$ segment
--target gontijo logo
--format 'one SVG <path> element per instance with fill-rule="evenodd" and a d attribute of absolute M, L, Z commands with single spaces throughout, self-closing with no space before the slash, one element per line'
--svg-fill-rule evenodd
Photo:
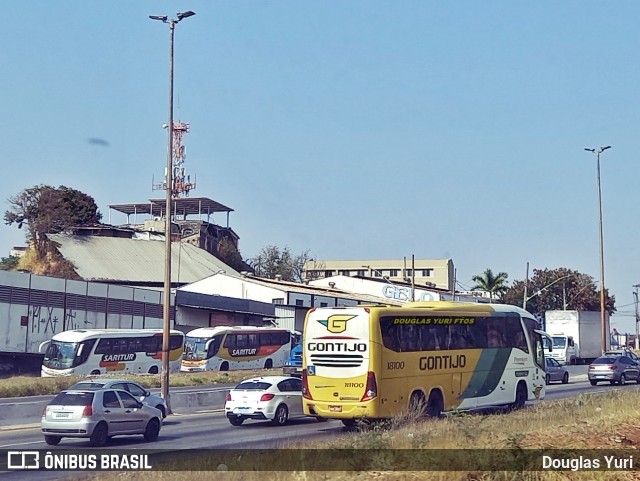
<path fill-rule="evenodd" d="M 319 323 L 326 327 L 329 332 L 334 333 L 341 333 L 345 331 L 347 326 L 347 322 L 357 316 L 353 315 L 336 314 L 329 316 L 327 320 L 318 320 Z"/>

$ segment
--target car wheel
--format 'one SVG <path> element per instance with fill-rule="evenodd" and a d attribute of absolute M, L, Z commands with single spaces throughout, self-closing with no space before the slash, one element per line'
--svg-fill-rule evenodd
<path fill-rule="evenodd" d="M 149 421 L 147 425 L 144 433 L 144 437 L 145 441 L 150 442 L 156 441 L 158 438 L 160 430 L 160 421 L 156 418 L 154 418 Z"/>
<path fill-rule="evenodd" d="M 348 427 L 352 427 L 355 425 L 356 421 L 355 419 L 342 419 L 341 421 L 344 426 Z"/>
<path fill-rule="evenodd" d="M 235 426 L 239 426 L 242 425 L 245 419 L 243 417 L 237 416 L 229 416 L 228 419 L 231 425 Z"/>
<path fill-rule="evenodd" d="M 90 437 L 90 444 L 93 446 L 104 446 L 108 439 L 108 428 L 105 422 L 101 422 L 95 427 L 93 432 Z"/>
<path fill-rule="evenodd" d="M 157 405 L 156 408 L 161 412 L 163 420 L 165 417 L 166 419 L 166 411 L 164 406 L 162 405 Z"/>
<path fill-rule="evenodd" d="M 316 421 L 319 422 L 326 422 L 329 420 L 326 418 L 322 417 L 318 416 L 317 418 L 316 416 Z M 638 378 L 638 379 L 640 383 L 640 378 Z"/>
<path fill-rule="evenodd" d="M 619 382 L 620 385 L 624 385 L 626 382 L 626 378 L 625 374 L 621 374 Z"/>
<path fill-rule="evenodd" d="M 567 384 L 569 380 L 569 376 L 568 372 L 565 372 L 563 376 L 562 381 L 563 384 Z"/>
<path fill-rule="evenodd" d="M 548 385 L 549 385 L 551 381 L 550 379 L 550 375 L 548 374 L 546 374 L 545 379 L 545 384 Z"/>
<path fill-rule="evenodd" d="M 54 445 L 54 446 L 58 445 L 61 441 L 62 437 L 60 436 L 46 435 L 44 436 L 45 442 L 49 445 Z"/>
<path fill-rule="evenodd" d="M 277 408 L 275 414 L 274 419 L 271 421 L 273 425 L 282 426 L 287 422 L 288 418 L 288 407 L 284 404 L 280 404 Z"/>
<path fill-rule="evenodd" d="M 590 384 L 593 386 L 596 386 L 598 382 L 599 381 L 594 380 L 590 380 Z"/>

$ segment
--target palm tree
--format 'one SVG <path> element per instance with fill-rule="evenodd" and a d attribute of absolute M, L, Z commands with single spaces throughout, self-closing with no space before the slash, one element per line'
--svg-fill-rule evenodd
<path fill-rule="evenodd" d="M 487 268 L 482 275 L 476 275 L 472 277 L 472 281 L 476 283 L 472 288 L 472 290 L 482 290 L 488 292 L 490 297 L 490 303 L 493 303 L 494 295 L 499 298 L 508 290 L 507 282 L 508 274 L 502 271 L 495 276 L 491 268 Z"/>

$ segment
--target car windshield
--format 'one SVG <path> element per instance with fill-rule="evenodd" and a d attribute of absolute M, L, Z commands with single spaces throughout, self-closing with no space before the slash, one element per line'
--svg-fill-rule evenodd
<path fill-rule="evenodd" d="M 564 337 L 553 337 L 553 348 L 563 349 L 566 345 L 566 338 Z"/>
<path fill-rule="evenodd" d="M 94 397 L 94 393 L 90 392 L 65 392 L 63 391 L 56 396 L 49 404 L 51 405 L 72 406 L 82 406 L 91 405 Z"/>
<path fill-rule="evenodd" d="M 610 357 L 603 357 L 597 358 L 594 362 L 593 360 L 593 364 L 613 364 L 616 362 L 617 358 L 612 356 Z"/>
<path fill-rule="evenodd" d="M 245 381 L 236 386 L 235 390 L 265 390 L 273 385 L 267 382 L 251 381 Z"/>

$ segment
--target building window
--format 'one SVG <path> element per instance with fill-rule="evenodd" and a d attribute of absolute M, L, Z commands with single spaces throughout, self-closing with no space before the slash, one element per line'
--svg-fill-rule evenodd
<path fill-rule="evenodd" d="M 374 272 L 374 276 L 377 277 L 382 277 L 383 275 L 382 270 L 374 269 L 373 272 Z"/>
<path fill-rule="evenodd" d="M 350 271 L 348 270 L 341 270 L 340 272 L 339 270 L 339 275 L 349 276 L 350 275 Z"/>
<path fill-rule="evenodd" d="M 324 275 L 325 277 L 329 277 L 333 276 L 333 270 L 326 270 L 324 271 Z"/>
<path fill-rule="evenodd" d="M 320 305 L 320 307 L 328 307 L 328 303 L 324 302 L 321 302 Z"/>
<path fill-rule="evenodd" d="M 427 269 L 423 269 L 422 272 L 422 276 L 425 277 L 431 277 L 431 276 L 433 272 L 433 268 L 429 268 Z"/>
<path fill-rule="evenodd" d="M 284 298 L 274 298 L 273 300 L 272 298 L 272 303 L 275 304 L 284 304 Z"/>
<path fill-rule="evenodd" d="M 365 271 L 363 270 L 358 270 L 356 275 L 362 277 L 366 276 L 365 275 Z"/>
<path fill-rule="evenodd" d="M 398 270 L 396 269 L 390 269 L 389 272 L 389 276 L 392 277 L 397 277 L 398 275 Z"/>
<path fill-rule="evenodd" d="M 406 275 L 407 277 L 411 277 L 412 275 L 412 269 L 406 269 Z"/>
<path fill-rule="evenodd" d="M 299 299 L 296 299 L 295 304 L 297 306 L 303 306 L 304 304 L 303 300 Z"/>

